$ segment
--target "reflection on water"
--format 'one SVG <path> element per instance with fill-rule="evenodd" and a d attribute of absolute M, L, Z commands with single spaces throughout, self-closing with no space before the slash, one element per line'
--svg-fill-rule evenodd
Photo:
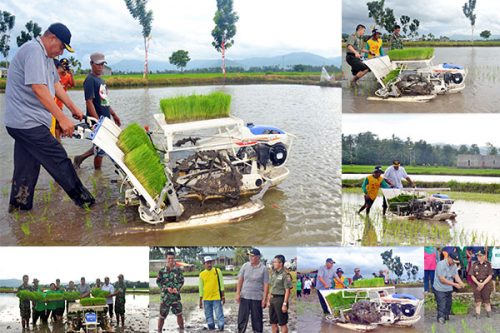
<path fill-rule="evenodd" d="M 149 300 L 149 295 L 130 295 L 126 295 L 126 315 L 125 328 L 117 328 L 116 332 L 128 333 L 139 332 L 148 332 L 149 310 L 148 311 Z M 23 332 L 20 319 L 19 306 L 19 299 L 13 294 L 0 294 L 0 332 L 5 332 L 18 333 Z M 35 330 L 31 329 L 30 332 L 45 333 L 64 333 L 65 331 L 64 325 L 49 323 L 49 327 L 42 327 L 40 324 Z"/>
<path fill-rule="evenodd" d="M 0 224 L 0 244 L 42 244 L 46 245 L 81 244 L 170 244 L 182 245 L 203 244 L 245 245 L 254 244 L 278 245 L 285 244 L 331 244 L 340 242 L 341 233 L 340 192 L 340 89 L 307 86 L 269 85 L 250 85 L 248 86 L 160 88 L 149 89 L 111 90 L 110 96 L 114 109 L 120 116 L 123 124 L 136 123 L 154 125 L 152 115 L 159 112 L 159 99 L 180 94 L 207 93 L 216 90 L 223 90 L 232 96 L 232 113 L 248 122 L 274 125 L 292 133 L 296 136 L 287 166 L 291 169 L 289 178 L 275 189 L 269 190 L 264 199 L 266 208 L 250 220 L 242 223 L 171 232 L 155 232 L 155 228 L 140 221 L 135 207 L 126 208 L 118 204 L 120 184 L 111 183 L 117 179 L 110 161 L 105 159 L 102 172 L 93 172 L 91 159 L 85 162 L 78 172 L 87 187 L 96 194 L 97 202 L 91 211 L 86 212 L 73 205 L 58 186 L 51 186 L 51 178 L 43 171 L 38 182 L 35 207 L 30 214 L 8 215 L 7 207 L 13 165 L 12 160 L 13 142 L 6 132 L 4 127 L 0 127 L 0 220 L 7 222 Z M 89 149 L 89 141 L 64 139 L 64 145 L 71 157 Z M 70 95 L 81 108 L 84 104 L 82 91 L 71 91 Z M 3 118 L 5 104 L 4 95 L 0 95 L 0 118 Z"/>
<path fill-rule="evenodd" d="M 343 112 L 347 113 L 356 112 L 377 112 L 381 113 L 398 112 L 425 112 L 444 113 L 499 112 L 497 105 L 497 86 L 500 79 L 500 59 L 496 56 L 500 51 L 499 47 L 488 48 L 468 47 L 455 48 L 451 47 L 438 48 L 435 51 L 434 65 L 446 62 L 465 66 L 468 71 L 466 79 L 466 88 L 460 93 L 439 96 L 427 103 L 402 103 L 378 101 L 367 101 L 366 96 L 372 96 L 378 86 L 373 75 L 369 74 L 359 82 L 359 87 L 352 90 L 345 81 L 343 92 Z M 344 50 L 342 67 L 344 76 L 348 81 L 352 76 L 349 65 L 345 61 L 345 50 Z"/>
<path fill-rule="evenodd" d="M 382 197 L 378 197 L 371 210 L 369 218 L 364 214 L 357 214 L 357 210 L 363 204 L 363 195 L 355 193 L 344 193 L 342 196 L 343 200 L 344 214 L 342 233 L 342 245 L 352 245 L 371 246 L 385 244 L 419 245 L 451 243 L 458 244 L 477 243 L 490 244 L 499 242 L 500 226 L 487 222 L 496 221 L 500 218 L 500 204 L 456 200 L 452 210 L 458 213 L 455 221 L 440 222 L 400 219 L 396 219 L 389 214 L 386 219 L 381 215 Z"/>

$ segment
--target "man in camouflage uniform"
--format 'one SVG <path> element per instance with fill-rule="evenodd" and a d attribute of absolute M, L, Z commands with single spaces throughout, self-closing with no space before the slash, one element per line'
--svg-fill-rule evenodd
<path fill-rule="evenodd" d="M 370 71 L 368 67 L 361 59 L 363 53 L 367 53 L 371 55 L 375 54 L 371 51 L 366 49 L 364 40 L 363 36 L 366 29 L 365 25 L 359 24 L 356 28 L 355 32 L 348 37 L 346 44 L 346 61 L 351 67 L 351 72 L 354 77 L 351 81 L 351 85 L 352 87 L 356 86 L 358 80 L 360 79 Z"/>
<path fill-rule="evenodd" d="M 392 35 L 391 33 L 390 42 L 389 40 L 391 50 L 398 49 L 403 49 L 404 46 L 403 45 L 402 37 L 400 34 L 401 27 L 398 25 L 397 24 L 394 28 Z"/>
<path fill-rule="evenodd" d="M 31 315 L 31 304 L 29 300 L 20 300 L 19 307 L 20 309 L 20 313 L 22 321 L 22 329 L 29 328 L 29 323 Z M 24 290 L 33 291 L 33 289 L 29 284 L 29 279 L 28 275 L 24 275 L 23 278 L 23 284 L 16 289 L 19 291 Z"/>
<path fill-rule="evenodd" d="M 267 297 L 267 305 L 269 309 L 270 322 L 272 327 L 272 332 L 275 333 L 279 332 L 280 327 L 282 333 L 288 333 L 288 329 L 287 325 L 288 321 L 288 303 L 292 287 L 293 289 L 292 279 L 291 275 L 284 269 L 285 257 L 282 255 L 276 255 L 273 260 L 273 271 L 270 277 L 270 287 Z"/>
<path fill-rule="evenodd" d="M 171 312 L 177 316 L 177 323 L 180 330 L 184 330 L 184 322 L 182 314 L 182 308 L 180 291 L 184 283 L 184 279 L 182 271 L 177 267 L 175 265 L 175 254 L 172 252 L 166 252 L 166 266 L 159 271 L 157 278 L 157 284 L 161 291 L 161 298 L 160 313 L 158 323 L 158 332 L 161 333 L 163 329 L 164 322 L 169 312 Z"/>
<path fill-rule="evenodd" d="M 117 323 L 118 326 L 120 322 L 120 317 L 121 319 L 122 328 L 124 326 L 125 314 L 125 305 L 126 287 L 123 274 L 118 275 L 118 281 L 115 283 L 114 288 L 115 288 L 115 292 L 112 296 L 116 296 L 115 299 L 115 306 L 114 304 Z"/>

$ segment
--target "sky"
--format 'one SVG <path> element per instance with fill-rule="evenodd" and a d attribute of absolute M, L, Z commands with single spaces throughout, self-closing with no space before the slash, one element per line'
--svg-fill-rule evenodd
<path fill-rule="evenodd" d="M 456 145 L 465 144 L 467 145 L 476 144 L 483 147 L 487 141 L 496 146 L 500 146 L 500 137 L 498 134 L 498 124 L 500 124 L 500 114 L 434 114 L 344 114 L 342 118 L 342 132 L 346 135 L 369 131 L 376 134 L 381 138 L 389 138 L 394 134 L 405 141 L 408 136 L 414 141 L 419 139 L 425 140 L 429 143 L 442 143 Z M 479 126 L 472 126 L 469 124 L 482 124 Z"/>
<path fill-rule="evenodd" d="M 399 16 L 406 15 L 420 20 L 419 34 L 427 34 L 430 32 L 438 37 L 442 35 L 446 36 L 461 35 L 470 36 L 471 32 L 470 27 L 470 22 L 463 14 L 462 7 L 466 0 L 419 0 L 415 1 L 385 0 L 385 7 L 393 8 L 395 16 L 399 21 Z M 476 5 L 476 22 L 474 35 L 479 39 L 480 32 L 484 30 L 490 30 L 493 35 L 500 35 L 500 1 L 483 1 L 479 0 Z M 342 32 L 349 33 L 353 32 L 357 24 L 361 23 L 370 28 L 374 25 L 373 20 L 368 17 L 367 0 L 343 0 L 343 15 Z"/>
<path fill-rule="evenodd" d="M 66 283 L 73 279 L 76 283 L 83 276 L 89 282 L 101 277 L 101 282 L 107 275 L 112 282 L 117 281 L 118 274 L 123 274 L 126 280 L 137 281 L 148 281 L 149 272 L 148 247 L 52 247 L 48 246 L 42 247 L 26 247 L 0 247 L 1 268 L 0 273 L 0 279 L 22 279 L 23 274 L 28 274 L 31 282 L 34 278 L 38 278 L 42 284 L 54 282 L 59 277 L 62 283 Z"/>
<path fill-rule="evenodd" d="M 240 59 L 258 56 L 277 56 L 292 52 L 309 52 L 326 57 L 340 56 L 340 40 L 341 0 L 313 0 L 305 2 L 301 0 L 234 0 L 234 9 L 240 18 L 238 22 L 234 46 L 227 50 L 228 59 Z M 143 60 L 144 54 L 142 28 L 131 16 L 123 0 L 75 0 L 70 2 L 62 0 L 43 0 L 31 1 L 3 0 L 1 9 L 8 11 L 16 16 L 16 24 L 11 36 L 11 56 L 17 48 L 15 40 L 28 20 L 34 20 L 45 30 L 51 23 L 61 22 L 67 25 L 73 34 L 71 46 L 76 50 L 76 57 L 86 63 L 91 53 L 97 51 L 103 52 L 111 65 L 121 60 L 128 59 Z M 152 37 L 150 48 L 150 60 L 167 61 L 173 51 L 184 49 L 189 51 L 191 59 L 218 59 L 220 56 L 211 44 L 212 40 L 211 32 L 214 26 L 213 19 L 216 9 L 216 0 L 187 0 L 179 1 L 149 0 L 147 8 L 153 10 Z M 62 56 L 69 56 L 67 52 Z"/>
<path fill-rule="evenodd" d="M 382 269 L 386 269 L 382 262 L 381 253 L 393 248 L 393 257 L 399 256 L 403 264 L 409 262 L 419 267 L 419 273 L 416 277 L 422 277 L 424 272 L 423 267 L 423 247 L 325 247 L 305 247 L 303 248 L 298 248 L 298 272 L 306 272 L 312 270 L 317 270 L 320 266 L 324 265 L 327 258 L 331 258 L 335 261 L 334 268 L 342 268 L 346 276 L 351 277 L 354 273 L 354 268 L 358 267 L 361 269 L 361 273 L 365 278 L 372 277 L 372 273 L 377 273 Z M 407 278 L 406 271 L 402 278 Z"/>

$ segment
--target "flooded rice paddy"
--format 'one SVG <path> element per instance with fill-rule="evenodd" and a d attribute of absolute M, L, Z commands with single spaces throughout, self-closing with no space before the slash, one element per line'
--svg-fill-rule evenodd
<path fill-rule="evenodd" d="M 8 214 L 7 209 L 13 165 L 13 141 L 2 126 L 0 130 L 0 207 L 0 244 L 11 245 L 114 245 L 174 244 L 179 245 L 202 244 L 206 245 L 291 244 L 331 244 L 340 242 L 341 234 L 340 137 L 340 89 L 309 86 L 268 85 L 249 85 L 245 86 L 228 86 L 134 89 L 126 90 L 110 89 L 111 103 L 124 125 L 136 122 L 154 127 L 153 114 L 159 112 L 159 99 L 181 94 L 204 93 L 221 90 L 232 96 L 231 113 L 245 121 L 276 126 L 296 135 L 287 165 L 290 170 L 290 177 L 276 188 L 268 191 L 264 198 L 265 209 L 250 220 L 238 223 L 170 232 L 163 231 L 142 222 L 139 218 L 136 207 L 124 207 L 121 202 L 119 178 L 114 172 L 114 168 L 110 160 L 104 159 L 102 171 L 94 172 L 91 158 L 84 162 L 78 173 L 84 183 L 96 197 L 96 205 L 89 210 L 83 210 L 74 205 L 43 169 L 38 182 L 34 209 L 28 213 Z M 64 139 L 63 144 L 71 158 L 87 150 L 91 142 L 73 139 Z M 83 91 L 70 91 L 70 96 L 82 110 L 84 105 Z M 5 95 L 0 94 L 0 116 L 3 120 Z"/>
<path fill-rule="evenodd" d="M 401 103 L 381 101 L 368 101 L 367 97 L 372 96 L 379 86 L 372 74 L 366 75 L 354 89 L 349 87 L 349 81 L 352 77 L 350 66 L 345 61 L 345 49 L 343 53 L 342 71 L 345 79 L 343 93 L 343 113 L 359 112 L 388 113 L 397 112 L 454 113 L 478 113 L 499 112 L 497 105 L 497 88 L 500 81 L 500 59 L 496 56 L 500 50 L 500 47 L 489 47 L 485 48 L 473 47 L 436 47 L 435 52 L 434 64 L 445 63 L 464 65 L 468 72 L 465 82 L 467 87 L 460 93 L 439 96 L 427 103 Z"/>

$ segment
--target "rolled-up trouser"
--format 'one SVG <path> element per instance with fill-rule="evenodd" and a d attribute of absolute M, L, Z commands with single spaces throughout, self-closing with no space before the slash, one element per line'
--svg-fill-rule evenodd
<path fill-rule="evenodd" d="M 441 318 L 445 319 L 449 316 L 451 312 L 452 300 L 452 291 L 444 292 L 434 290 L 434 293 L 437 305 L 437 319 Z"/>
<path fill-rule="evenodd" d="M 17 129 L 7 127 L 7 131 L 11 137 L 15 139 L 14 152 L 14 169 L 10 199 L 10 203 L 13 207 L 25 210 L 32 210 L 35 187 L 39 176 L 40 166 L 43 166 L 54 179 L 66 192 L 76 204 L 81 205 L 86 203 L 93 204 L 94 199 L 81 182 L 64 148 L 50 133 L 49 129 L 43 125 L 28 129 Z"/>
<path fill-rule="evenodd" d="M 253 332 L 258 333 L 263 333 L 263 317 L 262 300 L 253 300 L 241 298 L 238 313 L 238 332 L 241 333 L 245 332 L 248 324 L 249 316 L 251 316 L 251 321 Z"/>
<path fill-rule="evenodd" d="M 321 295 L 320 290 L 317 290 L 318 297 L 324 314 L 330 314 L 328 307 L 323 296 Z"/>
<path fill-rule="evenodd" d="M 203 303 L 204 311 L 207 325 L 209 329 L 216 329 L 216 323 L 219 330 L 224 330 L 224 319 L 223 308 L 221 300 L 212 300 L 208 301 L 204 300 Z M 215 320 L 214 317 L 214 311 L 215 313 Z M 215 321 L 216 318 L 217 324 Z"/>

